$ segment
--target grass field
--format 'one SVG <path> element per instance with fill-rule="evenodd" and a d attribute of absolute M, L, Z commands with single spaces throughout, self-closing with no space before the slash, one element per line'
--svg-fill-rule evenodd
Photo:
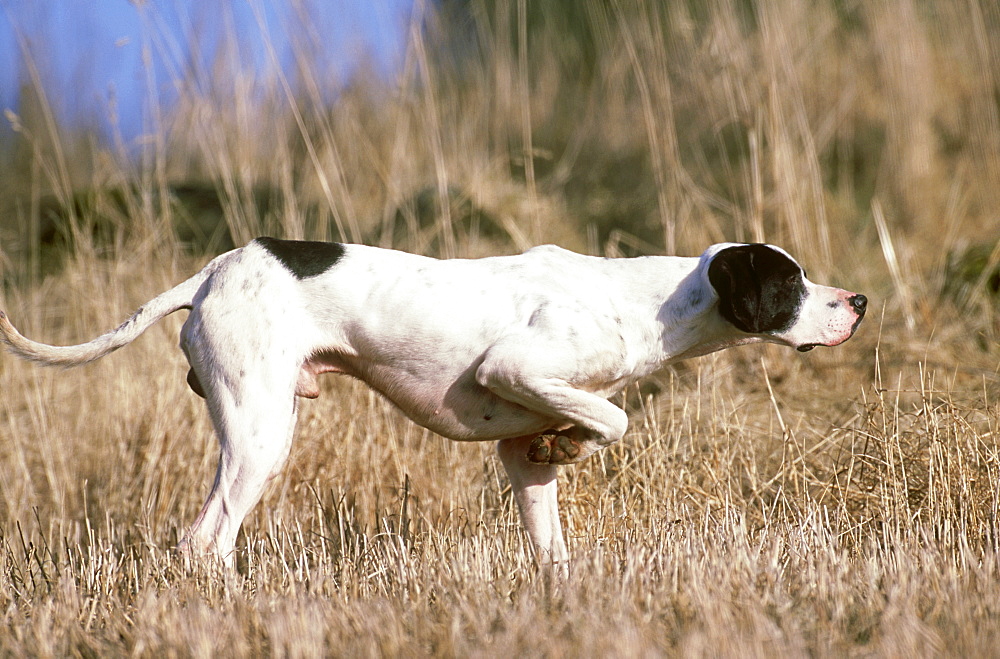
<path fill-rule="evenodd" d="M 127 349 L 90 366 L 65 372 L 0 358 L 0 654 L 32 656 L 394 655 L 491 656 L 772 655 L 995 656 L 1000 645 L 1000 275 L 1000 10 L 994 2 L 681 2 L 539 3 L 474 1 L 428 4 L 416 18 L 402 71 L 390 79 L 374 74 L 338 83 L 310 65 L 307 29 L 294 74 L 247 70 L 223 54 L 210 70 L 176 61 L 177 107 L 151 106 L 148 135 L 129 146 L 58 126 L 35 79 L 9 121 L 19 131 L 0 161 L 0 305 L 27 336 L 53 343 L 78 343 L 116 326 L 139 305 L 194 272 L 218 249 L 260 234 L 365 242 L 447 257 L 510 253 L 544 241 L 593 254 L 699 253 L 712 241 L 763 240 L 784 246 L 803 262 L 811 279 L 866 293 L 870 313 L 855 338 L 837 349 L 799 353 L 773 346 L 750 346 L 681 363 L 620 398 L 632 418 L 625 441 L 560 474 L 560 497 L 573 563 L 562 581 L 536 568 L 493 446 L 452 443 L 415 426 L 359 383 L 329 375 L 318 400 L 304 403 L 290 460 L 245 524 L 236 571 L 183 563 L 171 550 L 205 500 L 218 452 L 201 399 L 188 390 L 177 340 L 184 313 L 167 318 Z M 159 25 L 149 20 L 151 56 L 170 58 Z"/>

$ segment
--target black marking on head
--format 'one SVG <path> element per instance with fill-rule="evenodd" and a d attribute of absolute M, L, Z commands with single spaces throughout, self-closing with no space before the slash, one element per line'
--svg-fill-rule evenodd
<path fill-rule="evenodd" d="M 267 237 L 259 237 L 255 241 L 273 255 L 287 269 L 298 279 L 304 279 L 320 275 L 328 270 L 342 258 L 345 252 L 345 248 L 343 244 L 326 242 L 284 240 Z"/>
<path fill-rule="evenodd" d="M 762 244 L 750 244 L 723 249 L 713 258 L 708 270 L 709 280 L 719 296 L 719 313 L 739 329 L 749 333 L 777 332 L 788 329 L 796 320 L 805 295 L 804 275 L 801 267 L 781 252 Z"/>

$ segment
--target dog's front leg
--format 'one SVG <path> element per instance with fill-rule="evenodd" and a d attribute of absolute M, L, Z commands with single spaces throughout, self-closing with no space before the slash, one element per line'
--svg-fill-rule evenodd
<path fill-rule="evenodd" d="M 539 565 L 565 565 L 568 557 L 558 513 L 557 484 L 557 466 L 529 462 L 526 456 L 534 435 L 502 440 L 497 443 L 498 454 L 510 479 L 513 494 L 518 506 L 523 524 L 533 544 Z"/>
<path fill-rule="evenodd" d="M 477 370 L 477 381 L 496 395 L 556 421 L 553 430 L 537 437 L 526 445 L 526 457 L 531 462 L 541 464 L 572 464 L 582 461 L 595 452 L 620 440 L 626 432 L 629 419 L 623 410 L 602 397 L 575 387 L 567 381 L 545 372 L 545 367 L 533 364 L 509 352 L 493 349 Z"/>

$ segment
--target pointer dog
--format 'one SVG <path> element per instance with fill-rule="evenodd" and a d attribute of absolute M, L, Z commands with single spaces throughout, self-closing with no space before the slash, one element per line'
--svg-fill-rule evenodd
<path fill-rule="evenodd" d="M 761 244 L 717 244 L 696 258 L 650 256 L 623 260 L 585 256 L 551 246 L 536 247 L 520 255 L 469 260 L 441 260 L 366 246 L 259 238 L 210 262 L 201 272 L 144 305 L 117 329 L 78 346 L 56 347 L 27 340 L 0 311 L 0 335 L 16 355 L 45 364 L 73 366 L 93 361 L 131 342 L 154 323 L 178 309 L 191 309 L 179 342 L 191 366 L 187 380 L 194 391 L 204 397 L 221 446 L 220 460 L 209 498 L 181 544 L 182 550 L 214 553 L 230 564 L 239 526 L 288 457 L 299 397 L 318 397 L 317 376 L 329 371 L 359 378 L 390 400 L 415 422 L 443 436 L 459 441 L 495 441 L 528 533 L 541 563 L 566 561 L 567 553 L 558 517 L 555 466 L 578 462 L 622 438 L 628 424 L 625 412 L 606 399 L 630 384 L 672 362 L 747 343 L 769 341 L 806 351 L 816 346 L 836 346 L 851 337 L 865 314 L 866 296 L 809 282 L 798 263 L 780 248 Z"/>

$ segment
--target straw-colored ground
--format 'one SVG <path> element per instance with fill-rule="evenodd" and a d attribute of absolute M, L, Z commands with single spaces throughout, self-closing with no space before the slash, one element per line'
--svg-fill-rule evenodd
<path fill-rule="evenodd" d="M 453 444 L 411 424 L 361 384 L 329 376 L 318 400 L 305 403 L 290 461 L 246 523 L 236 572 L 182 564 L 171 549 L 207 495 L 217 451 L 202 403 L 185 385 L 186 365 L 176 343 L 183 312 L 158 325 L 126 350 L 77 371 L 44 370 L 0 354 L 0 654 L 45 656 L 394 655 L 784 655 L 989 656 L 1000 646 L 1000 390 L 996 268 L 1000 257 L 1000 12 L 994 2 L 779 2 L 611 3 L 449 2 L 428 7 L 397 77 L 372 75 L 331 91 L 323 72 L 310 68 L 305 41 L 291 96 L 276 73 L 240 70 L 222 55 L 211 70 L 179 69 L 180 106 L 167 109 L 131 153 L 58 130 L 43 98 L 28 98 L 9 119 L 20 130 L 3 163 L 0 305 L 27 335 L 54 343 L 77 343 L 115 326 L 137 306 L 206 263 L 215 212 L 238 244 L 258 233 L 371 242 L 443 256 L 506 253 L 545 241 L 600 254 L 697 253 L 716 240 L 765 240 L 783 245 L 803 262 L 811 279 L 864 292 L 871 299 L 869 317 L 850 343 L 804 355 L 772 346 L 742 348 L 683 363 L 622 398 L 633 420 L 625 441 L 560 474 L 561 499 L 573 557 L 569 578 L 555 582 L 536 569 L 492 446 Z M 162 43 L 154 15 L 149 43 Z"/>

